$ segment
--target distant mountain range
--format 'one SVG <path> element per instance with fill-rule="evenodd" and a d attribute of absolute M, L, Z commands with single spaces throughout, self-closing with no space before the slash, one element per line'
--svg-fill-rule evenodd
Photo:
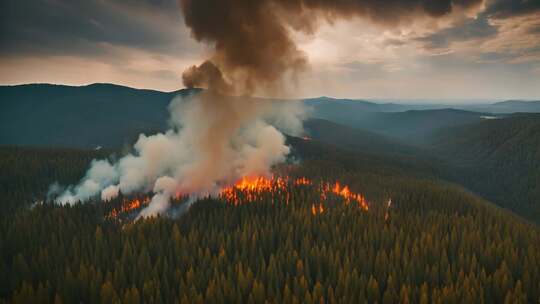
<path fill-rule="evenodd" d="M 480 112 L 498 114 L 508 114 L 520 112 L 533 113 L 540 112 L 540 100 L 532 100 L 528 101 L 522 100 L 511 100 L 489 103 L 475 101 L 471 101 L 467 103 L 460 102 L 453 103 L 447 100 L 439 102 L 435 101 L 431 103 L 425 100 L 419 100 L 416 102 L 413 100 L 408 100 L 401 103 L 372 101 L 359 99 L 337 99 L 329 97 L 319 97 L 315 98 L 305 99 L 306 103 L 311 105 L 315 105 L 319 107 L 323 105 L 334 104 L 347 108 L 358 110 L 374 112 L 401 112 L 411 110 L 430 110 L 450 108 L 476 112 Z"/>
<path fill-rule="evenodd" d="M 0 86 L 0 144 L 12 145 L 55 146 L 90 148 L 99 147 L 117 147 L 134 141 L 140 132 L 150 133 L 167 129 L 168 117 L 167 106 L 174 96 L 195 93 L 197 91 L 183 90 L 168 92 L 137 89 L 110 84 L 95 84 L 79 87 L 44 84 L 31 84 L 14 86 Z M 490 111 L 475 112 L 464 110 L 462 105 L 443 109 L 441 105 L 410 105 L 391 103 L 378 103 L 362 100 L 321 98 L 304 99 L 304 103 L 313 109 L 313 118 L 323 119 L 411 143 L 422 143 L 435 131 L 442 128 L 480 122 Z M 499 109 L 493 113 L 505 113 L 514 109 L 517 113 L 529 108 L 538 110 L 538 102 L 509 101 L 482 107 Z"/>
<path fill-rule="evenodd" d="M 342 110 L 347 110 L 367 112 L 396 112 L 409 110 L 418 107 L 415 106 L 391 103 L 377 103 L 369 101 L 362 100 L 346 99 L 338 99 L 327 97 L 320 97 L 316 98 L 304 99 L 306 104 L 313 107 L 322 112 L 331 112 L 337 107 Z"/>
<path fill-rule="evenodd" d="M 533 101 L 511 100 L 495 103 L 491 107 L 494 113 L 509 113 L 522 112 L 535 113 L 540 112 L 540 101 Z"/>
<path fill-rule="evenodd" d="M 324 107 L 332 109 L 328 111 L 321 111 L 318 109 L 313 112 L 315 117 L 345 124 L 355 128 L 367 130 L 376 133 L 413 144 L 420 144 L 428 140 L 434 131 L 443 128 L 451 127 L 479 122 L 487 117 L 485 113 L 481 113 L 447 108 L 445 109 L 423 110 L 409 110 L 402 112 L 363 112 L 359 110 L 351 110 L 344 107 L 336 106 L 334 107 L 326 106 Z"/>
<path fill-rule="evenodd" d="M 329 121 L 321 119 L 309 119 L 304 124 L 304 128 L 311 138 L 342 148 L 349 150 L 360 150 L 366 153 L 390 155 L 407 155 L 417 152 L 416 148 L 407 145 L 399 141 L 393 140 L 382 135 Z"/>
<path fill-rule="evenodd" d="M 187 93 L 180 91 L 168 93 L 148 90 L 141 90 L 108 84 L 95 84 L 87 86 L 76 87 L 41 84 L 4 87 L 0 87 L 0 144 L 78 147 L 90 148 L 98 146 L 108 147 L 121 145 L 132 140 L 141 132 L 166 129 L 168 115 L 166 107 L 175 95 Z"/>

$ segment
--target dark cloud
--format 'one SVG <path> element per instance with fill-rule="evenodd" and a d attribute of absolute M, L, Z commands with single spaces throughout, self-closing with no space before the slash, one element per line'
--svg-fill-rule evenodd
<path fill-rule="evenodd" d="M 487 18 L 482 16 L 475 19 L 469 20 L 456 26 L 442 30 L 427 36 L 416 39 L 426 44 L 425 47 L 429 49 L 436 49 L 447 48 L 451 42 L 458 41 L 464 41 L 473 39 L 493 37 L 498 33 L 498 29 L 489 23 Z"/>
<path fill-rule="evenodd" d="M 536 0 L 497 0 L 492 2 L 490 6 L 486 10 L 486 15 L 496 18 L 506 18 L 519 15 L 524 15 L 529 14 L 540 11 L 540 1 Z"/>
<path fill-rule="evenodd" d="M 289 33 L 289 27 L 307 33 L 312 33 L 317 27 L 320 20 L 333 21 L 355 17 L 364 18 L 380 24 L 395 25 L 411 19 L 429 17 L 435 18 L 447 16 L 455 9 L 473 9 L 482 4 L 484 0 L 389 0 L 385 1 L 367 0 L 241 0 L 235 1 L 213 0 L 180 0 L 186 24 L 191 30 L 194 37 L 199 41 L 208 42 L 215 46 L 215 54 L 209 59 L 234 86 L 236 90 L 249 93 L 256 88 L 272 88 L 281 80 L 283 75 L 287 73 L 295 74 L 305 68 L 307 60 L 303 53 L 296 46 Z M 196 73 L 192 67 L 184 79 L 187 86 L 204 86 L 209 82 L 199 83 L 188 76 L 198 75 L 197 79 L 212 79 L 212 77 L 199 77 L 203 71 Z"/>
<path fill-rule="evenodd" d="M 539 26 L 535 26 L 530 28 L 529 33 L 533 34 L 537 34 L 540 35 L 540 24 Z"/>
<path fill-rule="evenodd" d="M 425 78 L 434 82 L 448 72 L 457 80 L 479 70 L 485 79 L 497 78 L 511 80 L 516 75 L 526 75 L 537 82 L 538 74 L 539 43 L 540 28 L 533 18 L 540 15 L 540 1 L 532 0 L 288 0 L 0 0 L 0 64 L 2 81 L 7 83 L 40 82 L 54 82 L 79 84 L 104 80 L 136 86 L 160 88 L 169 90 L 176 89 L 182 79 L 179 72 L 203 54 L 196 40 L 216 50 L 207 57 L 209 64 L 198 65 L 207 75 L 202 75 L 193 68 L 182 78 L 190 86 L 216 86 L 223 90 L 235 90 L 241 94 L 262 87 L 262 94 L 271 95 L 281 94 L 270 89 L 287 75 L 302 71 L 307 66 L 307 56 L 302 52 L 301 47 L 316 57 L 312 71 L 317 71 L 317 56 L 324 57 L 325 64 L 337 64 L 313 77 L 322 81 L 308 83 L 310 94 L 315 90 L 329 95 L 333 87 L 325 85 L 343 73 L 344 77 L 335 83 L 334 92 L 339 95 L 348 88 L 348 94 L 384 94 L 389 86 L 377 93 L 377 87 L 364 86 L 360 90 L 356 80 L 378 79 L 383 83 L 396 74 L 410 80 L 411 92 L 421 91 L 415 83 L 422 83 L 423 72 L 434 72 Z M 359 40 L 358 52 L 349 50 L 350 54 L 338 59 L 330 50 L 326 58 L 324 46 L 319 49 L 317 44 L 297 46 L 291 35 L 291 29 L 312 35 L 321 23 L 357 18 L 367 21 L 360 23 L 367 28 L 352 29 L 357 24 L 353 23 L 346 30 L 361 35 L 385 25 L 392 34 L 382 36 L 383 40 Z M 440 56 L 428 56 L 410 49 L 419 46 L 410 38 L 426 31 L 417 28 L 430 18 L 444 18 L 444 24 L 453 19 L 454 27 L 441 30 L 420 39 L 424 47 Z M 331 40 L 334 48 L 350 47 L 356 43 L 342 32 Z M 459 23 L 456 18 L 463 10 L 473 13 L 478 18 Z M 379 63 L 350 62 L 341 66 L 342 59 L 371 58 Z M 432 90 L 434 95 L 445 87 L 441 85 Z M 453 48 L 454 53 L 443 55 L 446 48 Z M 469 43 L 451 45 L 456 41 L 473 41 Z M 52 55 L 67 55 L 71 57 L 49 57 Z M 302 81 L 310 81 L 309 73 Z M 515 69 L 520 73 L 506 74 Z M 529 70 L 537 71 L 532 78 Z M 478 14 L 482 4 L 487 6 Z M 378 24 L 373 27 L 366 23 Z"/>
<path fill-rule="evenodd" d="M 452 41 L 466 41 L 474 39 L 487 39 L 496 36 L 499 32 L 498 28 L 490 23 L 489 19 L 503 19 L 525 15 L 534 14 L 540 11 L 540 0 L 496 0 L 490 2 L 487 8 L 475 18 L 446 29 L 418 39 L 420 41 L 425 43 L 425 47 L 429 49 L 439 49 L 448 47 Z M 540 33 L 539 28 L 531 28 L 532 32 Z"/>
<path fill-rule="evenodd" d="M 176 0 L 88 0 L 81 1 L 65 0 L 8 0 L 2 2 L 0 12 L 0 54 L 4 56 L 41 55 L 73 55 L 82 56 L 101 55 L 105 50 L 101 47 L 106 44 L 166 52 L 179 51 L 177 32 L 182 22 L 181 14 Z"/>

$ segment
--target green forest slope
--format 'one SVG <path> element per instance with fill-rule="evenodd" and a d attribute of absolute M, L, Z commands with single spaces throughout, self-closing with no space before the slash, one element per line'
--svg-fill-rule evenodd
<path fill-rule="evenodd" d="M 503 206 L 515 211 L 529 219 L 540 221 L 540 114 L 515 114 L 503 119 L 487 120 L 477 124 L 445 130 L 437 135 L 433 144 L 433 151 L 451 164 L 447 171 L 450 178 L 465 185 L 472 190 Z"/>
<path fill-rule="evenodd" d="M 324 144 L 291 138 L 296 158 L 302 157 L 302 163 L 291 168 L 291 174 L 332 181 L 337 180 L 350 186 L 351 190 L 365 195 L 371 205 L 367 212 L 351 205 L 337 204 L 320 214 L 312 215 L 313 193 L 304 187 L 289 187 L 290 201 L 286 204 L 276 196 L 260 194 L 251 202 L 236 207 L 221 200 L 207 199 L 196 202 L 187 213 L 176 219 L 158 218 L 128 224 L 104 217 L 119 200 L 105 204 L 96 202 L 68 207 L 45 205 L 22 209 L 0 217 L 0 298 L 11 303 L 83 302 L 88 303 L 194 303 L 210 302 L 299 303 L 363 303 L 518 303 L 537 302 L 540 298 L 540 231 L 535 227 L 456 186 L 434 180 L 427 174 L 410 173 L 410 169 L 378 157 L 346 152 Z M 3 187 L 2 192 L 15 200 L 23 199 L 21 192 L 35 192 L 55 180 L 75 182 L 81 176 L 91 152 L 74 151 L 43 151 L 3 149 L 3 155 L 15 154 L 32 161 L 12 184 L 11 190 Z M 393 200 L 387 221 L 384 216 L 388 198 Z M 20 166 L 22 162 L 1 164 L 3 169 Z"/>

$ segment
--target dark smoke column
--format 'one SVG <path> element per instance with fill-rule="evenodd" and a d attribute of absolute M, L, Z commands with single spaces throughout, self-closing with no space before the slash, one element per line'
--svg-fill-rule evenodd
<path fill-rule="evenodd" d="M 197 41 L 208 43 L 214 46 L 215 52 L 212 57 L 199 66 L 193 66 L 183 73 L 183 79 L 185 87 L 203 87 L 220 93 L 248 95 L 258 89 L 269 91 L 279 89 L 280 82 L 286 73 L 291 73 L 293 77 L 307 66 L 306 56 L 297 48 L 290 35 L 291 30 L 299 31 L 309 34 L 315 31 L 319 22 L 358 17 L 366 18 L 375 23 L 391 26 L 400 23 L 407 22 L 415 18 L 441 18 L 449 15 L 454 11 L 466 11 L 476 9 L 482 5 L 484 0 L 388 0 L 384 1 L 372 0 L 180 0 L 186 24 Z"/>
<path fill-rule="evenodd" d="M 213 44 L 215 48 L 215 54 L 210 59 L 198 67 L 193 67 L 186 71 L 183 78 L 186 86 L 200 86 L 218 90 L 227 89 L 233 93 L 248 94 L 257 88 L 263 88 L 274 89 L 285 72 L 289 70 L 295 72 L 301 71 L 307 63 L 304 54 L 298 50 L 290 37 L 285 23 L 277 14 L 278 7 L 271 9 L 275 4 L 270 1 L 243 1 L 181 0 L 186 25 L 191 29 L 193 37 L 199 41 Z M 224 80 L 222 76 L 227 78 L 229 84 Z M 217 68 L 221 73 L 214 72 Z"/>

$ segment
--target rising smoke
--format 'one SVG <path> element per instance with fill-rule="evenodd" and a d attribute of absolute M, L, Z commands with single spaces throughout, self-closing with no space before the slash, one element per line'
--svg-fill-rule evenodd
<path fill-rule="evenodd" d="M 179 194 L 197 196 L 214 194 L 223 187 L 243 176 L 267 174 L 270 167 L 274 164 L 284 161 L 289 151 L 282 131 L 292 134 L 299 134 L 306 113 L 299 102 L 266 102 L 246 97 L 234 97 L 217 95 L 209 91 L 193 95 L 175 98 L 169 105 L 171 129 L 166 132 L 149 136 L 141 135 L 134 146 L 134 151 L 114 163 L 104 160 L 94 160 L 85 176 L 77 186 L 70 187 L 55 200 L 62 204 L 71 204 L 98 196 L 105 201 L 115 198 L 121 192 L 125 194 L 151 191 L 154 195 L 149 206 L 141 212 L 141 216 L 150 216 L 162 213 L 167 210 L 171 197 Z"/>
<path fill-rule="evenodd" d="M 293 30 L 309 34 L 314 33 L 321 20 L 331 22 L 338 19 L 360 17 L 388 26 L 409 22 L 415 18 L 441 18 L 478 9 L 484 0 L 391 0 L 387 1 L 365 0 L 180 0 L 185 21 L 195 39 L 213 46 L 215 52 L 199 66 L 192 66 L 183 73 L 183 84 L 189 88 L 198 87 L 208 89 L 199 94 L 174 99 L 169 108 L 171 115 L 171 130 L 150 136 L 141 135 L 134 146 L 134 152 L 113 163 L 106 160 L 95 160 L 79 185 L 68 188 L 56 201 L 64 204 L 87 200 L 98 195 L 105 201 L 115 197 L 121 192 L 127 194 L 142 191 L 152 191 L 154 195 L 149 205 L 139 216 L 151 216 L 167 210 L 171 196 L 179 193 L 193 196 L 211 194 L 239 177 L 266 174 L 273 164 L 284 161 L 289 151 L 280 129 L 293 134 L 300 133 L 305 111 L 298 102 L 265 102 L 249 97 L 257 93 L 280 93 L 284 82 L 294 79 L 307 67 L 307 58 L 290 37 Z"/>
<path fill-rule="evenodd" d="M 184 84 L 189 87 L 213 87 L 217 90 L 242 94 L 278 90 L 285 76 L 295 76 L 306 68 L 308 61 L 305 55 L 296 45 L 290 34 L 294 31 L 312 35 L 321 22 L 333 22 L 340 19 L 363 18 L 380 25 L 390 27 L 408 23 L 413 23 L 419 19 L 443 19 L 476 12 L 483 7 L 484 0 L 286 0 L 180 0 L 186 25 L 191 29 L 192 36 L 198 41 L 211 44 L 215 51 L 211 57 L 198 67 L 194 66 L 184 73 Z"/>

